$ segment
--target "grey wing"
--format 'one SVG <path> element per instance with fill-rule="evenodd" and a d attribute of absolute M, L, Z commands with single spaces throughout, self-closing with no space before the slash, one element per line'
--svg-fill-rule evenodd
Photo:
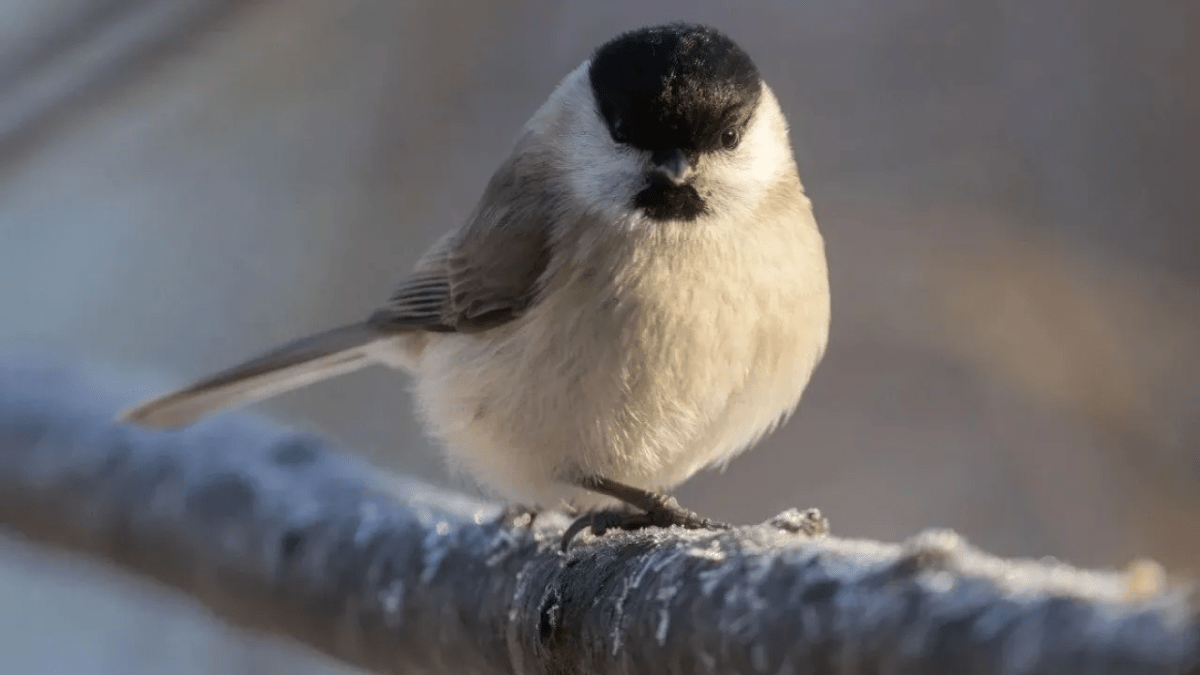
<path fill-rule="evenodd" d="M 545 196 L 554 192 L 546 189 L 544 164 L 518 150 L 493 175 L 474 214 L 464 227 L 445 236 L 420 259 L 411 275 L 401 283 L 387 303 L 372 315 L 368 323 L 385 330 L 418 327 L 433 331 L 477 332 L 506 323 L 520 316 L 536 298 L 540 280 L 547 267 L 555 204 Z"/>

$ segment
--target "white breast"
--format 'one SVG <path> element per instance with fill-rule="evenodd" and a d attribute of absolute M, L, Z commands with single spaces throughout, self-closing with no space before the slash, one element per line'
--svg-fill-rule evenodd
<path fill-rule="evenodd" d="M 800 220 L 782 228 L 753 223 L 738 232 L 715 227 L 673 228 L 635 227 L 614 238 L 596 228 L 592 241 L 581 238 L 573 259 L 563 261 L 541 299 L 524 318 L 479 335 L 441 334 L 429 337 L 416 372 L 416 392 L 429 428 L 445 445 L 449 460 L 507 499 L 528 505 L 552 506 L 564 498 L 586 508 L 607 502 L 568 486 L 571 479 L 595 474 L 649 489 L 670 489 L 704 466 L 729 458 L 757 440 L 792 410 L 825 346 L 830 313 L 823 244 L 806 207 Z"/>

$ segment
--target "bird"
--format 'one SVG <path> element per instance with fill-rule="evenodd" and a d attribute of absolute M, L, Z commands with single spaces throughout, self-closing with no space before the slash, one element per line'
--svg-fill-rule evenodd
<path fill-rule="evenodd" d="M 365 319 L 299 339 L 124 412 L 121 419 L 152 428 L 184 427 L 206 416 L 378 363 L 409 374 L 420 421 L 441 446 L 449 464 L 507 503 L 542 509 L 564 506 L 580 515 L 563 534 L 563 548 L 582 530 L 726 527 L 679 505 L 669 491 L 706 467 L 722 466 L 776 428 L 793 413 L 829 342 L 830 294 L 825 246 L 800 177 L 781 104 L 746 51 L 724 33 L 708 25 L 677 22 L 629 30 L 609 39 L 562 79 L 527 122 L 483 190 L 472 215 L 432 244 L 386 300 Z"/>

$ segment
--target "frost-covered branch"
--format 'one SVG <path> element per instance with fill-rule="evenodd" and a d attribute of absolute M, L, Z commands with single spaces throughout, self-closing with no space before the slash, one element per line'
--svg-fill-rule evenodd
<path fill-rule="evenodd" d="M 818 521 L 793 513 L 764 524 L 720 533 L 660 531 L 581 538 L 566 557 L 555 546 L 566 519 L 550 514 L 513 526 L 497 516 L 499 509 L 402 478 L 387 478 L 315 438 L 234 415 L 178 432 L 155 432 L 114 424 L 111 416 L 128 398 L 70 371 L 0 361 L 0 523 L 31 539 L 107 560 L 186 592 L 233 623 L 291 637 L 337 658 L 377 672 L 494 673 L 1193 673 L 1200 669 L 1200 623 L 1192 591 L 1165 582 L 1152 564 L 1119 573 L 1088 572 L 1053 563 L 1001 560 L 974 550 L 950 532 L 930 532 L 901 545 L 837 539 L 816 533 Z"/>

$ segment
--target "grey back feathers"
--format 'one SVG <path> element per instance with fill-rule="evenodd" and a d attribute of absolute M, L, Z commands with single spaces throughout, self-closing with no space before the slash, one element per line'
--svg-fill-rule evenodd
<path fill-rule="evenodd" d="M 416 331 L 475 333 L 516 319 L 534 299 L 539 279 L 548 264 L 553 200 L 545 199 L 539 188 L 536 162 L 517 150 L 494 175 L 477 210 L 465 227 L 447 234 L 424 255 L 386 303 L 363 322 L 300 339 L 193 384 L 183 390 L 141 404 L 123 414 L 124 419 L 155 427 L 181 427 L 222 408 L 250 403 L 373 364 L 378 351 L 369 348 L 375 343 L 387 341 L 397 334 Z"/>
<path fill-rule="evenodd" d="M 372 344 L 388 341 L 397 334 L 417 331 L 474 333 L 517 319 L 535 298 L 542 274 L 548 267 L 550 234 L 559 207 L 547 186 L 554 182 L 538 153 L 526 149 L 527 143 L 520 143 L 492 177 L 474 214 L 465 226 L 444 236 L 419 260 L 411 274 L 400 283 L 390 299 L 365 321 L 294 341 L 256 358 L 195 383 L 182 390 L 138 405 L 122 414 L 124 419 L 155 427 L 181 427 L 222 408 L 250 403 L 389 359 L 379 359 L 380 350 L 371 349 Z"/>
<path fill-rule="evenodd" d="M 539 279 L 547 266 L 550 254 L 550 234 L 560 201 L 549 187 L 557 181 L 539 162 L 542 158 L 528 148 L 528 141 L 518 143 L 512 154 L 493 175 L 475 211 L 466 226 L 445 236 L 419 261 L 412 276 L 400 285 L 389 301 L 369 319 L 370 324 L 383 328 L 418 325 L 430 330 L 478 332 L 516 319 L 535 298 Z"/>

